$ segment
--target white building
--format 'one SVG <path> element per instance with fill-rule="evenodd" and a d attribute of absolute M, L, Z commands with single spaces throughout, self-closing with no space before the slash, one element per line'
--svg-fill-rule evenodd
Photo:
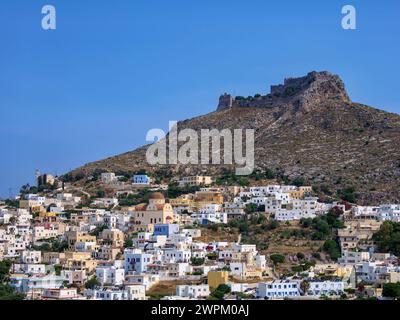
<path fill-rule="evenodd" d="M 111 183 L 117 180 L 116 177 L 115 173 L 110 172 L 106 172 L 101 174 L 101 181 L 104 183 Z"/>
<path fill-rule="evenodd" d="M 339 263 L 343 265 L 352 265 L 361 263 L 365 261 L 369 261 L 370 257 L 370 256 L 369 252 L 362 251 L 360 252 L 353 251 L 343 250 L 341 256 L 338 260 Z"/>
<path fill-rule="evenodd" d="M 78 299 L 77 288 L 60 288 L 56 289 L 44 289 L 42 294 L 42 298 L 46 300 L 73 300 Z"/>
<path fill-rule="evenodd" d="M 119 203 L 117 198 L 97 198 L 99 199 L 95 199 L 92 204 L 95 206 L 109 207 L 110 206 L 117 206 L 118 204 Z"/>
<path fill-rule="evenodd" d="M 228 203 L 230 204 L 225 204 L 223 211 L 226 213 L 228 221 L 230 219 L 238 219 L 242 218 L 245 214 L 245 206 L 239 203 Z"/>
<path fill-rule="evenodd" d="M 142 273 L 146 271 L 147 271 L 147 265 L 151 264 L 153 261 L 153 255 L 151 254 L 142 252 L 140 249 L 125 249 L 124 251 L 125 263 L 124 262 L 125 268 L 125 273 L 131 272 Z"/>
<path fill-rule="evenodd" d="M 25 250 L 27 251 L 22 251 L 20 257 L 20 262 L 23 263 L 41 263 L 41 251 L 31 251 Z"/>
<path fill-rule="evenodd" d="M 300 220 L 302 215 L 302 214 L 301 210 L 297 209 L 288 210 L 284 209 L 277 209 L 275 213 L 275 219 L 278 221 L 287 221 Z"/>
<path fill-rule="evenodd" d="M 180 297 L 187 298 L 205 298 L 209 296 L 210 294 L 209 286 L 204 284 L 202 285 L 180 285 L 176 286 L 176 295 Z"/>
<path fill-rule="evenodd" d="M 33 241 L 39 241 L 39 240 L 55 238 L 59 235 L 58 231 L 59 230 L 54 228 L 50 225 L 37 225 L 33 227 Z"/>
<path fill-rule="evenodd" d="M 29 277 L 23 275 L 19 276 L 18 275 L 10 277 L 10 282 L 11 286 L 15 287 L 18 291 L 26 293 L 32 291 L 40 291 L 46 289 L 56 289 L 61 287 L 66 279 L 62 276 L 50 275 L 37 275 Z"/>
<path fill-rule="evenodd" d="M 97 267 L 96 268 L 96 276 L 101 284 L 103 285 L 107 284 L 108 285 L 119 285 L 123 284 L 125 277 L 125 269 L 114 266 L 99 266 Z"/>
<path fill-rule="evenodd" d="M 363 262 L 356 265 L 356 274 L 358 279 L 368 283 L 375 283 L 379 281 L 381 275 L 391 273 L 400 273 L 400 267 L 392 265 L 388 263 L 381 261 L 376 261 L 374 262 Z"/>
<path fill-rule="evenodd" d="M 387 204 L 389 205 L 384 205 L 380 206 L 377 212 L 379 222 L 380 221 L 385 221 L 400 222 L 400 205 L 396 204 Z"/>
<path fill-rule="evenodd" d="M 147 274 L 139 274 L 135 275 L 130 275 L 126 276 L 126 280 L 125 284 L 128 285 L 143 285 L 145 288 L 145 290 L 149 290 L 152 286 L 156 284 L 160 281 L 160 277 L 159 275 Z"/>
<path fill-rule="evenodd" d="M 224 212 L 222 212 L 222 206 L 217 204 L 207 204 L 207 205 L 200 209 L 198 213 L 194 213 L 191 217 L 200 224 L 218 223 L 222 223 L 226 224 L 227 222 L 227 214 Z"/>
<path fill-rule="evenodd" d="M 6 209 L 0 209 L 0 224 L 8 224 L 10 221 L 11 217 L 13 217 L 13 214 Z"/>
<path fill-rule="evenodd" d="M 127 298 L 127 300 L 146 300 L 146 288 L 144 285 L 140 285 L 136 284 L 138 285 L 125 285 L 125 290 Z"/>
<path fill-rule="evenodd" d="M 271 282 L 262 282 L 257 284 L 256 296 L 260 298 L 276 299 L 293 298 L 300 296 L 300 286 L 299 282 L 295 281 L 273 281 Z"/>
<path fill-rule="evenodd" d="M 178 262 L 190 262 L 191 256 L 192 258 L 191 251 L 191 250 L 186 249 L 166 248 L 165 247 L 163 254 L 163 262 L 167 262 L 171 263 Z"/>
<path fill-rule="evenodd" d="M 352 214 L 357 217 L 362 216 L 377 216 L 378 214 L 379 207 L 373 206 L 355 206 L 351 208 L 351 210 Z"/>
<path fill-rule="evenodd" d="M 326 295 L 324 296 L 335 295 L 339 295 L 343 294 L 345 287 L 343 281 L 310 281 L 309 284 L 309 288 L 307 291 L 307 295 L 312 296 L 319 296 Z"/>
<path fill-rule="evenodd" d="M 93 289 L 85 290 L 84 294 L 87 299 L 94 300 L 106 300 L 110 301 L 121 300 L 145 300 L 145 287 L 141 285 L 130 285 L 123 289 L 109 288 L 105 288 Z"/>
<path fill-rule="evenodd" d="M 43 275 L 46 274 L 46 265 L 44 264 L 40 264 L 27 263 L 23 264 L 13 264 L 12 271 L 14 273 L 20 273 L 28 275 L 39 274 Z"/>

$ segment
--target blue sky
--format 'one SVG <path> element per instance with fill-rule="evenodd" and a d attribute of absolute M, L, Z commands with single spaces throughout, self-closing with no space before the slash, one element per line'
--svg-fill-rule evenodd
<path fill-rule="evenodd" d="M 0 7 L 0 151 L 0 196 L 7 197 L 11 187 L 15 193 L 23 183 L 32 183 L 35 169 L 60 174 L 85 163 L 131 150 L 145 143 L 146 132 L 152 128 L 168 128 L 168 120 L 180 120 L 207 113 L 215 109 L 219 95 L 226 91 L 243 96 L 269 92 L 269 85 L 282 82 L 284 77 L 303 75 L 312 70 L 328 70 L 341 75 L 353 100 L 396 113 L 400 113 L 400 91 L 398 87 L 400 47 L 400 5 L 398 0 L 330 1 L 202 0 L 115 0 L 111 1 L 79 0 L 2 0 Z M 44 31 L 41 27 L 41 7 L 47 4 L 53 4 L 57 10 L 57 31 Z M 342 30 L 341 25 L 341 7 L 347 4 L 353 4 L 357 10 L 357 30 Z"/>

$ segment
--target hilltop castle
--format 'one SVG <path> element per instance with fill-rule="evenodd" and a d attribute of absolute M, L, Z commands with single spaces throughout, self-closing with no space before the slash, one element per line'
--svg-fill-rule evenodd
<path fill-rule="evenodd" d="M 303 77 L 295 78 L 288 78 L 284 80 L 284 84 L 276 85 L 271 86 L 270 94 L 264 96 L 260 95 L 245 98 L 241 97 L 234 97 L 227 93 L 220 96 L 217 111 L 234 108 L 253 107 L 267 107 L 272 108 L 292 104 L 300 108 L 306 108 L 310 103 L 314 104 L 328 99 L 333 99 L 337 100 L 350 101 L 343 82 L 339 76 L 326 72 L 317 72 L 313 71 Z"/>

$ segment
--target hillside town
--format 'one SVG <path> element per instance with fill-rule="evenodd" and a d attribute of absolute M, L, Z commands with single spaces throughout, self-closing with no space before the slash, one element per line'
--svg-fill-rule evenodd
<path fill-rule="evenodd" d="M 144 172 L 129 176 L 108 172 L 102 172 L 90 177 L 91 189 L 77 184 L 69 177 L 60 178 L 47 174 L 36 173 L 36 186 L 22 186 L 19 196 L 0 202 L 0 273 L 2 299 L 59 300 L 233 300 L 259 299 L 263 300 L 308 299 L 394 299 L 399 297 L 400 267 L 399 262 L 400 204 L 383 204 L 376 206 L 360 206 L 347 200 L 321 199 L 313 187 L 296 184 L 262 184 L 250 186 L 222 182 L 211 176 L 186 176 L 163 184 Z"/>

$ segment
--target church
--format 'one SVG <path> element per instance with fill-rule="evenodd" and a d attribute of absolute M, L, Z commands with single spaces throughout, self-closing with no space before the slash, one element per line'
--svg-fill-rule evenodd
<path fill-rule="evenodd" d="M 174 216 L 174 212 L 172 206 L 166 200 L 163 194 L 159 192 L 154 192 L 149 198 L 149 204 L 140 204 L 135 206 L 134 219 L 134 231 L 140 231 L 153 232 L 155 224 L 167 224 L 175 222 Z"/>

